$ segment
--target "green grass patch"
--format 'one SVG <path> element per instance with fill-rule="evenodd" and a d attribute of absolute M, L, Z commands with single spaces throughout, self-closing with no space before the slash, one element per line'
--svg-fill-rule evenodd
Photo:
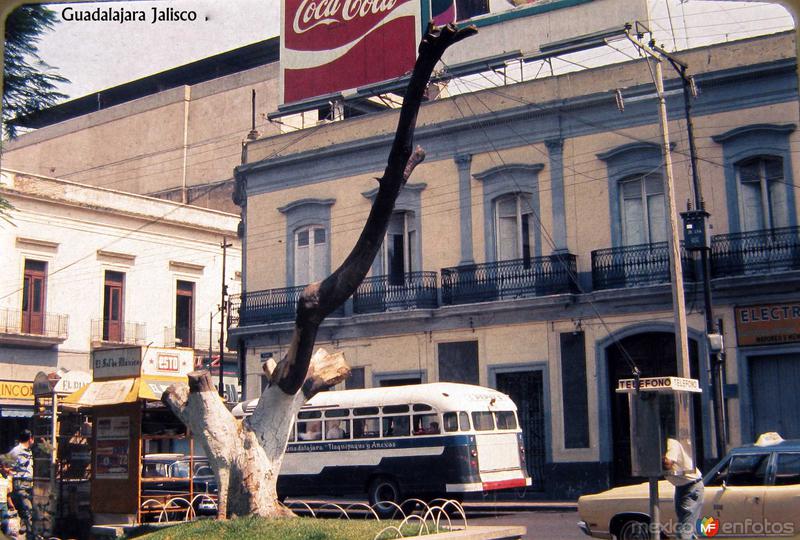
<path fill-rule="evenodd" d="M 246 517 L 225 521 L 203 520 L 171 526 L 142 536 L 136 536 L 137 540 L 195 540 L 199 538 L 203 540 L 367 540 L 373 540 L 380 531 L 390 526 L 399 527 L 401 522 L 397 520 L 331 519 L 319 519 L 302 517 L 267 519 L 256 517 Z M 403 528 L 404 536 L 416 534 L 422 522 L 416 522 Z M 397 538 L 397 533 L 387 532 L 379 538 Z"/>

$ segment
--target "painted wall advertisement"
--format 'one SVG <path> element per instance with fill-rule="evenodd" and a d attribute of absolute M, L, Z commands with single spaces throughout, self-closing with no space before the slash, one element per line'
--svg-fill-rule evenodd
<path fill-rule="evenodd" d="M 737 342 L 739 346 L 748 346 L 771 345 L 800 342 L 800 302 L 790 302 L 777 304 L 763 304 L 748 306 L 736 306 L 735 311 Z"/>
<path fill-rule="evenodd" d="M 130 419 L 126 416 L 116 416 L 114 417 L 101 417 L 97 418 L 95 473 L 96 478 L 107 479 L 127 479 L 129 475 L 130 433 Z"/>

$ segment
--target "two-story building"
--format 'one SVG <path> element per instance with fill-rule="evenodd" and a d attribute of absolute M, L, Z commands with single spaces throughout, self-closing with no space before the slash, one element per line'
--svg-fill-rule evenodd
<path fill-rule="evenodd" d="M 339 313 L 332 314 L 319 329 L 318 344 L 345 351 L 353 372 L 345 387 L 368 387 L 436 381 L 458 381 L 495 387 L 510 395 L 518 405 L 534 486 L 549 497 L 568 497 L 624 481 L 631 477 L 627 402 L 613 391 L 618 379 L 630 377 L 634 365 L 646 376 L 677 374 L 668 256 L 663 154 L 653 78 L 644 59 L 493 88 L 423 104 L 415 140 L 428 154 L 401 192 L 383 246 L 367 278 Z M 797 404 L 800 375 L 800 237 L 797 200 L 798 102 L 794 33 L 782 33 L 681 52 L 701 91 L 692 107 L 705 205 L 711 216 L 711 272 L 715 319 L 720 319 L 726 345 L 724 401 L 731 444 L 747 443 L 763 431 L 779 431 L 785 437 L 800 437 Z M 386 111 L 298 132 L 262 138 L 247 145 L 248 162 L 237 169 L 236 200 L 243 210 L 243 292 L 231 341 L 245 357 L 247 397 L 258 395 L 264 359 L 282 356 L 288 347 L 297 296 L 305 284 L 324 277 L 344 260 L 360 233 L 385 165 L 398 113 Z M 699 456 L 708 460 L 714 457 L 714 410 L 711 401 L 702 294 L 696 261 L 684 254 L 691 371 L 705 390 L 694 402 Z M 691 171 L 680 81 L 667 65 L 665 70 L 676 192 L 682 211 L 691 196 Z"/>
<path fill-rule="evenodd" d="M 3 169 L 0 194 L 13 205 L 8 221 L 0 219 L 0 247 L 3 275 L 0 285 L 0 383 L 11 388 L 29 388 L 38 371 L 51 372 L 61 368 L 89 371 L 92 350 L 133 345 L 164 347 L 192 347 L 198 364 L 210 355 L 218 360 L 223 256 L 221 244 L 225 238 L 232 245 L 226 249 L 228 293 L 240 291 L 241 248 L 236 235 L 240 216 L 149 197 Z M 33 407 L 33 395 L 10 395 L 4 391 L 0 407 L 0 431 L 6 449 Z M 235 371 L 229 383 L 235 389 Z"/>

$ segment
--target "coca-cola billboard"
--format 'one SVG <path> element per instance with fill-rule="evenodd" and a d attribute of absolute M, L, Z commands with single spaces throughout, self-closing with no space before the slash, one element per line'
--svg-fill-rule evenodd
<path fill-rule="evenodd" d="M 281 61 L 283 100 L 285 104 L 382 81 L 400 76 L 411 70 L 415 61 L 419 24 L 419 2 L 415 0 L 284 0 L 282 8 Z"/>

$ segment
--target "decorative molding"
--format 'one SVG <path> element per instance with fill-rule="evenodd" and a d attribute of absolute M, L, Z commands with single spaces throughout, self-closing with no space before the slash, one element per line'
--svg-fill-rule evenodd
<path fill-rule="evenodd" d="M 179 272 L 191 273 L 196 274 L 203 274 L 205 266 L 196 264 L 177 261 L 172 261 L 172 259 L 169 263 L 169 267 L 170 271 Z"/>
<path fill-rule="evenodd" d="M 412 193 L 417 193 L 427 188 L 427 183 L 417 183 L 413 184 L 406 184 L 402 186 L 401 191 L 401 196 L 404 191 Z M 373 200 L 377 194 L 379 187 L 377 187 L 367 191 L 362 192 L 362 196 L 370 200 Z"/>
<path fill-rule="evenodd" d="M 316 205 L 331 206 L 336 203 L 336 199 L 330 198 L 325 199 L 305 198 L 289 203 L 286 205 L 278 208 L 278 211 L 284 214 L 288 213 L 297 208 L 308 205 Z"/>
<path fill-rule="evenodd" d="M 129 266 L 135 263 L 136 256 L 134 255 L 124 253 L 101 250 L 97 250 L 96 256 L 98 261 L 101 261 L 119 264 L 127 265 Z"/>
<path fill-rule="evenodd" d="M 501 173 L 508 173 L 513 174 L 517 172 L 530 173 L 537 173 L 544 169 L 544 164 L 540 163 L 528 164 L 513 163 L 511 164 L 506 164 L 493 167 L 482 172 L 473 174 L 474 178 L 482 181 L 495 175 Z"/>
<path fill-rule="evenodd" d="M 754 132 L 769 132 L 786 135 L 793 132 L 796 128 L 796 124 L 779 124 L 781 125 L 760 123 L 738 127 L 721 134 L 711 136 L 712 141 L 719 143 L 723 143 L 742 135 Z"/>
<path fill-rule="evenodd" d="M 50 241 L 21 237 L 16 237 L 16 244 L 17 248 L 48 252 L 53 253 L 57 252 L 60 243 Z"/>

